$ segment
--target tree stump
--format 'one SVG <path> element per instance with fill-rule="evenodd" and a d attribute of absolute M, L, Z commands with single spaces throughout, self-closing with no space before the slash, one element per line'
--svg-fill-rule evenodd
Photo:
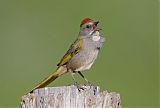
<path fill-rule="evenodd" d="M 83 85 L 84 90 L 79 91 L 76 86 L 72 85 L 71 86 L 55 87 L 50 87 L 42 88 L 38 89 L 33 92 L 23 96 L 20 104 L 21 106 L 21 108 L 121 108 L 120 103 L 120 96 L 118 93 L 112 92 L 103 91 L 103 92 L 100 91 L 100 87 L 96 86 L 89 86 Z"/>

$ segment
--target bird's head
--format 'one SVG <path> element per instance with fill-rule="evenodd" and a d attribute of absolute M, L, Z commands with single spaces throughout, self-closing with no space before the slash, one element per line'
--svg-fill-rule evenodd
<path fill-rule="evenodd" d="M 82 20 L 80 26 L 80 33 L 83 37 L 84 36 L 91 34 L 94 30 L 95 31 L 97 27 L 97 25 L 99 22 L 100 21 L 95 22 L 91 19 L 90 18 L 86 18 Z"/>

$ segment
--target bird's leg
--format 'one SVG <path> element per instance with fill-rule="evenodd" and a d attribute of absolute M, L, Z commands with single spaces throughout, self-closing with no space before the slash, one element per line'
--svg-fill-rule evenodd
<path fill-rule="evenodd" d="M 78 71 L 79 75 L 83 78 L 84 78 L 84 79 L 88 84 L 89 82 L 80 71 Z"/>
<path fill-rule="evenodd" d="M 84 78 L 85 82 L 86 80 L 86 85 L 93 86 L 95 85 L 93 84 L 85 78 L 83 74 L 79 71 L 78 70 L 79 75 L 83 78 Z"/>
<path fill-rule="evenodd" d="M 75 73 L 73 72 L 71 73 L 72 79 L 75 85 L 79 85 L 76 80 L 74 76 Z"/>
<path fill-rule="evenodd" d="M 84 90 L 84 88 L 79 85 L 75 79 L 74 74 L 76 73 L 72 72 L 71 75 L 75 86 L 77 86 L 79 92 L 82 90 L 80 89 Z"/>

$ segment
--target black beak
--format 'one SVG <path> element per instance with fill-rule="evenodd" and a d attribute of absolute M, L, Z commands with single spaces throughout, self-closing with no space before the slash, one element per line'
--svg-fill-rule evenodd
<path fill-rule="evenodd" d="M 98 26 L 96 25 L 100 22 L 98 21 L 93 23 L 95 24 L 94 25 Z"/>

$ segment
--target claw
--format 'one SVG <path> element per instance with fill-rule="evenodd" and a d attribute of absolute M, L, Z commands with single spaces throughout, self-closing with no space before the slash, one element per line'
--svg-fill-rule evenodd
<path fill-rule="evenodd" d="M 85 90 L 85 88 L 77 83 L 76 81 L 74 84 L 77 88 L 80 93 L 82 89 L 82 91 Z"/>
<path fill-rule="evenodd" d="M 87 81 L 84 85 L 92 87 L 93 86 L 97 86 L 89 81 Z"/>

